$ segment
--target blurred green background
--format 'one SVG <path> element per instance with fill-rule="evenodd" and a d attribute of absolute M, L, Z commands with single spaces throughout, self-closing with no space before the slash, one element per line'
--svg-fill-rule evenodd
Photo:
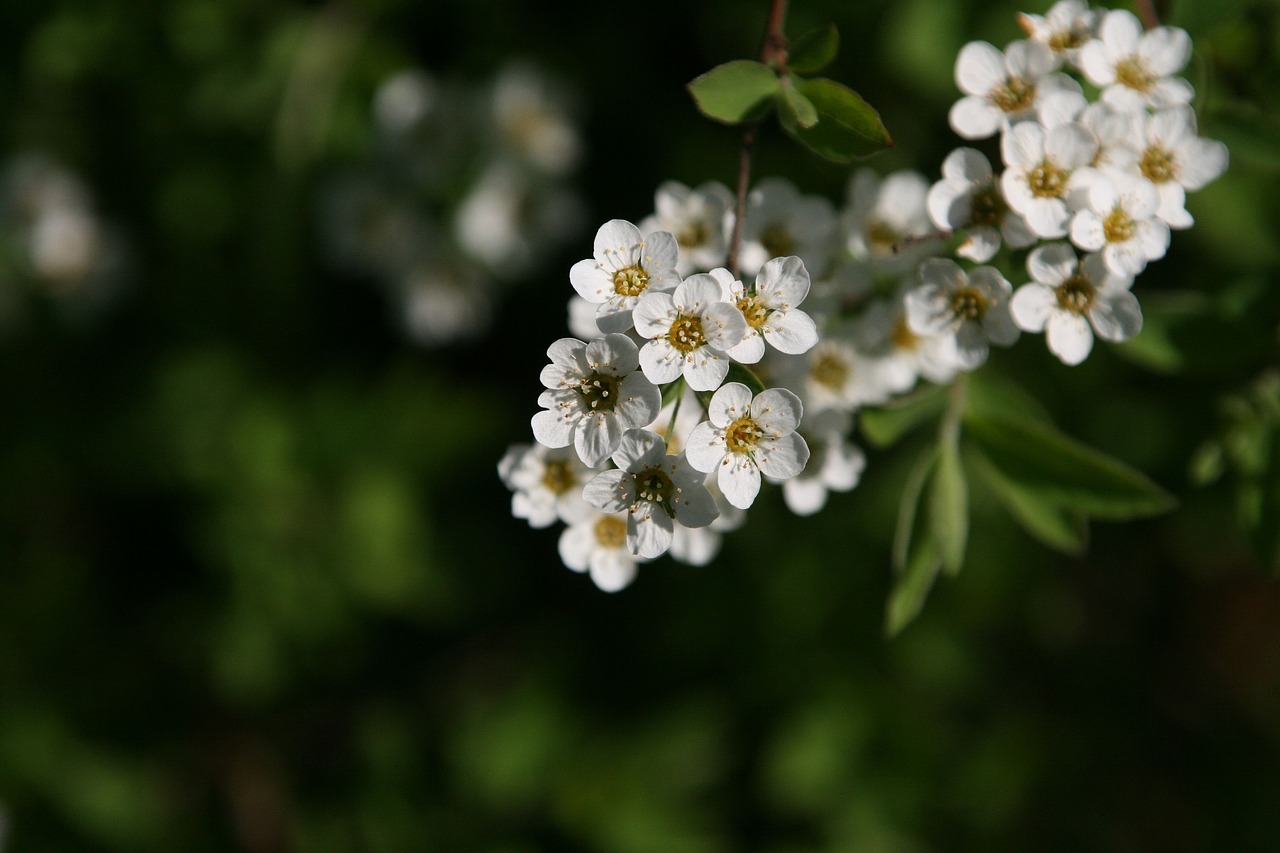
<path fill-rule="evenodd" d="M 1100 348 L 1081 369 L 1066 369 L 1033 340 L 997 357 L 992 368 L 1018 378 L 1069 432 L 1141 468 L 1180 498 L 1176 512 L 1136 524 L 1096 524 L 1085 558 L 1055 556 L 1027 538 L 980 493 L 965 572 L 938 585 L 919 620 L 891 642 L 881 633 L 893 523 L 909 453 L 872 453 L 865 482 L 812 519 L 793 518 L 772 490 L 711 566 L 645 565 L 632 589 L 610 597 L 558 563 L 555 533 L 513 520 L 495 465 L 509 443 L 527 442 L 546 345 L 563 334 L 568 266 L 586 255 L 599 222 L 648 214 L 659 181 L 734 180 L 738 134 L 698 118 L 682 85 L 716 63 L 756 54 L 768 4 L 358 0 L 313 4 L 252 0 L 60 0 L 5 3 L 0 13 L 0 135 L 9 164 L 34 153 L 77 176 L 117 250 L 103 274 L 68 294 L 17 261 L 18 213 L 4 220 L 0 357 L 0 849 L 16 851 L 617 851 L 624 853 L 985 850 L 1274 850 L 1280 842 L 1280 597 L 1274 563 L 1280 520 L 1280 280 L 1280 6 L 1258 0 L 1178 0 L 1166 19 L 1191 31 L 1202 132 L 1231 146 L 1230 172 L 1188 202 L 1198 224 L 1138 280 L 1148 328 L 1130 348 Z M 496 290 L 490 323 L 472 339 L 427 348 L 401 332 L 400 303 L 373 272 L 334 265 L 324 209 L 333 182 L 375 161 L 371 101 L 385 77 L 412 67 L 454 87 L 481 86 L 517 57 L 561 81 L 584 144 L 572 185 L 586 214 L 533 268 Z M 830 71 L 878 107 L 898 147 L 871 162 L 881 172 L 912 166 L 932 178 L 956 140 L 946 125 L 955 52 L 969 39 L 1014 40 L 1016 3 L 792 0 L 789 33 L 835 21 L 844 42 Z M 780 174 L 841 204 L 851 170 L 811 159 L 774 131 L 759 142 L 756 176 Z M 433 204 L 458 204 L 446 185 Z"/>

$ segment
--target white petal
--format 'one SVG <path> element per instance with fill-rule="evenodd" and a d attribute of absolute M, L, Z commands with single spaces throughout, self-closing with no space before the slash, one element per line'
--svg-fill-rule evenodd
<path fill-rule="evenodd" d="M 1180 183 L 1189 190 L 1198 190 L 1224 172 L 1228 164 L 1228 151 L 1225 145 L 1219 141 L 1206 139 L 1197 139 L 1189 146 L 1188 155 L 1181 165 L 1178 177 Z"/>
<path fill-rule="evenodd" d="M 828 489 L 819 477 L 806 476 L 791 478 L 783 483 L 783 494 L 785 503 L 790 510 L 797 515 L 806 516 L 815 514 L 825 507 L 827 501 Z"/>
<path fill-rule="evenodd" d="M 696 391 L 712 391 L 720 387 L 728 372 L 730 359 L 727 354 L 722 354 L 713 350 L 708 346 L 703 346 L 684 356 L 682 366 L 682 372 L 690 388 Z"/>
<path fill-rule="evenodd" d="M 611 469 L 598 474 L 585 484 L 582 495 L 584 501 L 604 512 L 620 512 L 629 508 L 635 499 L 633 488 L 634 482 L 630 475 L 620 469 Z"/>
<path fill-rule="evenodd" d="M 731 505 L 740 509 L 749 509 L 759 492 L 761 484 L 760 472 L 754 465 L 744 461 L 736 461 L 734 456 L 730 455 L 721 463 L 717 477 L 717 483 L 726 499 Z"/>
<path fill-rule="evenodd" d="M 574 443 L 576 451 L 583 462 L 590 467 L 598 467 L 617 450 L 623 433 L 623 427 L 616 417 L 611 414 L 589 414 L 583 416 L 578 422 Z"/>
<path fill-rule="evenodd" d="M 798 310 L 776 312 L 768 317 L 762 329 L 763 335 L 774 348 L 783 353 L 790 354 L 802 354 L 817 344 L 819 338 L 815 322 L 807 313 Z"/>
<path fill-rule="evenodd" d="M 629 429 L 623 434 L 617 450 L 612 457 L 614 463 L 624 471 L 637 472 L 660 465 L 666 454 L 666 443 L 662 437 L 650 431 L 641 429 Z"/>
<path fill-rule="evenodd" d="M 747 414 L 751 406 L 752 396 L 750 389 L 745 384 L 734 382 L 728 382 L 717 390 L 710 401 L 708 407 L 708 416 L 711 423 L 715 426 L 723 428 L 734 420 Z"/>
<path fill-rule="evenodd" d="M 638 298 L 633 314 L 636 330 L 642 337 L 653 338 L 664 335 L 668 332 L 677 312 L 672 295 L 664 292 L 648 292 Z"/>
<path fill-rule="evenodd" d="M 954 72 L 955 81 L 959 89 L 969 95 L 984 95 L 992 88 L 1003 83 L 1007 77 L 1004 54 L 992 44 L 981 41 L 973 41 L 964 45 L 957 56 Z"/>
<path fill-rule="evenodd" d="M 680 353 L 664 338 L 659 337 L 652 340 L 639 350 L 639 359 L 643 374 L 652 384 L 662 385 L 673 381 L 681 375 L 683 368 L 683 359 Z"/>
<path fill-rule="evenodd" d="M 635 559 L 629 554 L 617 549 L 596 548 L 590 559 L 590 577 L 599 589 L 605 592 L 617 592 L 628 586 L 637 574 L 637 565 Z"/>
<path fill-rule="evenodd" d="M 985 155 L 973 148 L 963 147 L 952 151 L 944 161 L 941 172 L 947 181 L 956 184 L 985 184 L 991 179 L 993 174 L 991 166 Z"/>
<path fill-rule="evenodd" d="M 599 268 L 597 262 L 593 259 L 584 259 L 574 264 L 570 270 L 570 281 L 576 292 L 590 303 L 597 304 L 604 302 L 614 293 L 614 285 L 611 274 Z"/>
<path fill-rule="evenodd" d="M 1093 336 L 1088 322 L 1080 315 L 1063 311 L 1058 311 L 1051 314 L 1046 327 L 1046 337 L 1048 348 L 1064 362 L 1069 365 L 1080 364 L 1088 355 L 1093 345 Z"/>
<path fill-rule="evenodd" d="M 774 258 L 764 264 L 756 280 L 757 293 L 767 307 L 785 309 L 800 304 L 807 295 L 811 285 L 810 276 L 801 259 L 795 256 Z"/>
<path fill-rule="evenodd" d="M 1004 119 L 1004 112 L 983 97 L 967 96 L 957 101 L 949 110 L 949 123 L 953 130 L 961 137 L 972 140 L 982 139 L 992 136 L 999 130 Z"/>
<path fill-rule="evenodd" d="M 662 555 L 670 546 L 672 539 L 673 522 L 664 509 L 647 502 L 641 502 L 636 510 L 629 514 L 627 544 L 632 553 L 642 558 L 651 559 Z"/>
<path fill-rule="evenodd" d="M 746 335 L 740 343 L 728 349 L 726 353 L 741 364 L 754 364 L 759 362 L 764 356 L 766 349 L 764 336 L 758 331 L 753 329 Z"/>
<path fill-rule="evenodd" d="M 1010 314 L 1019 327 L 1025 331 L 1038 333 L 1043 330 L 1052 310 L 1056 307 L 1056 293 L 1051 289 L 1039 283 L 1028 283 L 1019 287 L 1010 301 Z"/>
<path fill-rule="evenodd" d="M 702 328 L 708 346 L 721 350 L 727 349 L 741 342 L 749 328 L 741 311 L 733 304 L 726 302 L 716 302 L 706 307 L 702 314 Z"/>
<path fill-rule="evenodd" d="M 585 359 L 589 369 L 596 370 L 606 366 L 616 375 L 625 375 L 631 373 L 639 366 L 638 349 L 635 343 L 626 335 L 613 333 L 591 342 L 586 346 Z"/>
<path fill-rule="evenodd" d="M 1031 252 L 1027 260 L 1027 270 L 1035 281 L 1050 287 L 1056 287 L 1072 276 L 1076 271 L 1078 260 L 1074 251 L 1066 243 L 1054 243 L 1039 247 Z"/>
<path fill-rule="evenodd" d="M 757 461 L 761 472 L 775 479 L 787 479 L 800 473 L 808 462 L 810 455 L 810 451 L 803 437 L 796 433 L 790 433 L 767 443 L 758 450 Z"/>
<path fill-rule="evenodd" d="M 1112 342 L 1121 342 L 1136 336 L 1142 329 L 1142 316 L 1137 298 L 1130 291 L 1122 290 L 1095 304 L 1090 314 L 1090 319 L 1099 337 Z"/>
<path fill-rule="evenodd" d="M 634 246 L 642 241 L 641 233 L 635 225 L 625 220 L 615 219 L 607 222 L 598 229 L 594 243 L 595 260 L 602 261 L 607 257 L 612 257 L 619 253 L 627 253 Z M 631 264 L 629 258 L 620 265 L 609 268 L 616 270 Z"/>
<path fill-rule="evenodd" d="M 535 439 L 541 444 L 550 448 L 558 448 L 570 445 L 573 441 L 576 419 L 568 419 L 557 409 L 540 411 L 531 418 L 531 425 Z"/>
<path fill-rule="evenodd" d="M 1096 251 L 1102 249 L 1107 243 L 1103 222 L 1095 213 L 1089 210 L 1083 210 L 1076 213 L 1070 223 L 1070 239 L 1078 247 L 1087 251 Z"/>
<path fill-rule="evenodd" d="M 699 472 L 710 473 L 718 466 L 726 453 L 723 432 L 715 429 L 709 421 L 701 421 L 691 431 L 685 443 L 685 454 L 690 465 Z"/>
<path fill-rule="evenodd" d="M 764 390 L 753 399 L 750 406 L 751 415 L 759 427 L 770 433 L 786 434 L 794 431 L 801 421 L 803 409 L 799 396 L 787 389 L 778 387 Z"/>
<path fill-rule="evenodd" d="M 1175 27 L 1161 26 L 1146 32 L 1140 40 L 1137 52 L 1150 72 L 1156 76 L 1163 77 L 1180 72 L 1191 56 L 1191 39 L 1186 31 Z"/>
<path fill-rule="evenodd" d="M 596 544 L 592 523 L 574 525 L 566 528 L 560 535 L 558 543 L 558 552 L 565 566 L 576 572 L 584 572 L 589 567 L 592 553 Z"/>

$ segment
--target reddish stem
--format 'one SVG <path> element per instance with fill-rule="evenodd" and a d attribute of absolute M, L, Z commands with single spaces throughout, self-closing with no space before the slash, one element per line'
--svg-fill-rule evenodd
<path fill-rule="evenodd" d="M 1135 0 L 1135 3 L 1139 17 L 1146 29 L 1152 29 L 1160 26 L 1160 20 L 1154 4 L 1153 0 Z"/>

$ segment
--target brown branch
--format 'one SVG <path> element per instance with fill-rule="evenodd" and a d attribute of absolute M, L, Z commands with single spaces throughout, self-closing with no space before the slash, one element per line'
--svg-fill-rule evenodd
<path fill-rule="evenodd" d="M 1160 19 L 1156 9 L 1153 0 L 1135 0 L 1135 4 L 1137 8 L 1138 16 L 1146 29 L 1153 29 L 1160 26 Z"/>
<path fill-rule="evenodd" d="M 744 134 L 741 148 L 736 196 L 735 215 L 726 265 L 732 276 L 736 279 L 739 273 L 738 264 L 750 177 L 752 155 L 760 122 L 755 122 L 748 127 Z M 787 0 L 772 0 L 770 12 L 760 52 L 760 62 L 781 69 L 785 68 L 787 56 L 787 42 L 783 29 L 786 14 Z"/>

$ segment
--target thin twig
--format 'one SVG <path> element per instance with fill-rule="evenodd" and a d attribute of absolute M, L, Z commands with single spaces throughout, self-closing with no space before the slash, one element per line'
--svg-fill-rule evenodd
<path fill-rule="evenodd" d="M 744 134 L 741 148 L 737 186 L 735 214 L 726 266 L 734 279 L 738 277 L 738 264 L 750 177 L 752 155 L 760 122 L 755 122 L 748 127 Z M 779 68 L 786 68 L 787 41 L 783 29 L 786 14 L 787 0 L 772 0 L 770 12 L 760 54 L 760 62 Z"/>
<path fill-rule="evenodd" d="M 1153 0 L 1135 0 L 1135 4 L 1137 8 L 1138 15 L 1146 29 L 1153 29 L 1160 26 L 1160 19 L 1155 7 Z"/>

